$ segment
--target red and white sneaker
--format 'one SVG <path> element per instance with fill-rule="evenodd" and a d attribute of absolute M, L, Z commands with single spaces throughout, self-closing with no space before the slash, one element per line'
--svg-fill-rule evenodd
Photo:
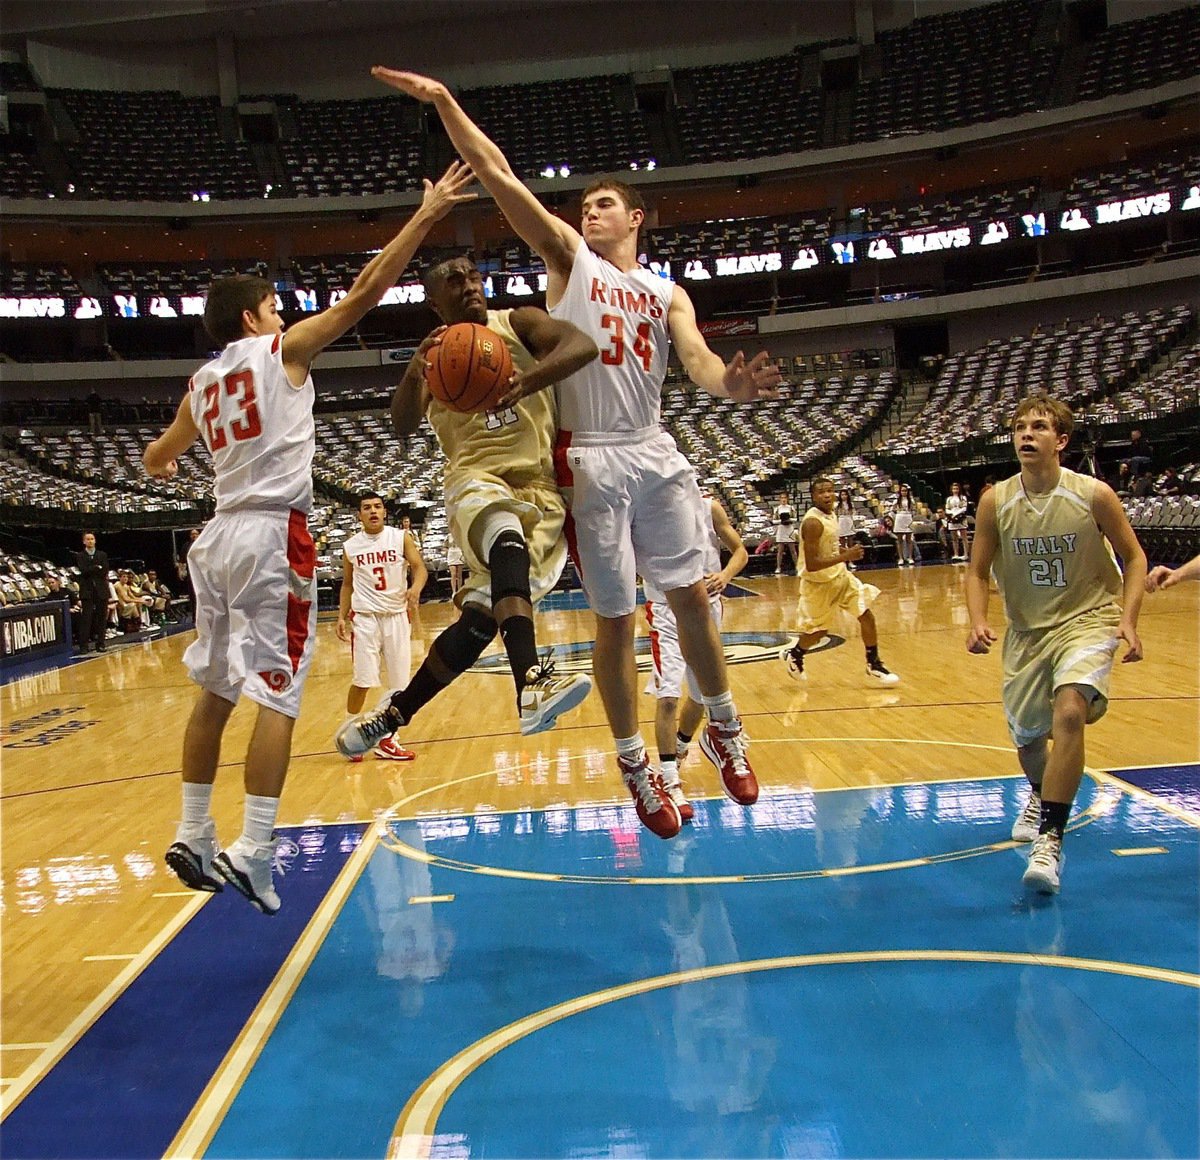
<path fill-rule="evenodd" d="M 641 759 L 635 763 L 618 756 L 618 763 L 623 779 L 633 798 L 639 820 L 655 835 L 664 839 L 672 838 L 680 832 L 682 822 L 679 810 L 665 789 L 661 777 L 650 765 L 648 756 L 643 752 Z"/>
<path fill-rule="evenodd" d="M 757 801 L 759 793 L 758 783 L 746 756 L 747 740 L 744 735 L 740 718 L 729 722 L 710 722 L 698 739 L 701 752 L 717 767 L 724 790 L 728 798 L 741 805 L 752 805 Z"/>
<path fill-rule="evenodd" d="M 377 757 L 387 760 L 398 761 L 413 761 L 416 756 L 415 752 L 397 743 L 392 735 L 383 739 L 375 748 L 374 752 Z"/>
<path fill-rule="evenodd" d="M 680 780 L 677 775 L 671 782 L 663 778 L 663 786 L 669 796 L 678 809 L 682 824 L 689 824 L 694 818 L 694 808 L 687 798 Z"/>

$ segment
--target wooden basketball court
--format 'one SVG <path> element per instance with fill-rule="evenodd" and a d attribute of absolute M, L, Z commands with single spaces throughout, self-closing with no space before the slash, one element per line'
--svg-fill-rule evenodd
<path fill-rule="evenodd" d="M 3 1048 L 0 1065 L 6 1115 L 23 1101 L 209 900 L 184 889 L 161 862 L 178 817 L 182 730 L 195 695 L 179 659 L 192 634 L 187 632 L 11 682 L 3 688 Z M 776 655 L 791 629 L 797 582 L 793 577 L 750 579 L 727 605 L 724 629 L 733 685 L 765 799 L 790 792 L 1013 778 L 1017 771 L 999 702 L 1000 650 L 985 658 L 967 655 L 964 569 L 931 564 L 907 571 L 884 569 L 868 574 L 884 593 L 876 607 L 883 659 L 903 680 L 896 688 L 868 687 L 855 624 L 844 621 L 832 646 L 812 655 L 806 684 L 791 683 Z M 346 762 L 333 749 L 332 736 L 343 719 L 350 655 L 325 620 L 295 737 L 291 770 L 279 818 L 280 826 L 325 826 L 400 817 L 500 814 L 626 804 L 597 694 L 547 734 L 523 740 L 518 733 L 512 686 L 500 654 L 465 676 L 423 711 L 402 736 L 419 756 L 412 763 Z M 1087 732 L 1089 770 L 1191 765 L 1200 761 L 1199 584 L 1147 596 L 1140 623 L 1146 661 L 1116 667 L 1109 715 Z M 254 710 L 244 703 L 231 720 L 213 805 L 219 834 L 229 842 L 240 830 L 242 803 L 240 764 Z M 539 644 L 554 644 L 559 663 L 590 666 L 591 613 L 564 607 L 539 615 Z M 422 606 L 414 643 L 414 666 L 454 612 L 447 603 Z M 720 799 L 716 774 L 694 749 L 682 773 L 691 797 Z M 1095 886 L 1083 869 L 1066 866 L 1062 899 L 1086 898 Z M 640 704 L 644 736 L 652 743 L 654 702 L 648 695 Z M 1200 828 L 1194 802 L 1171 806 L 1172 816 Z M 1002 841 L 1007 826 L 979 825 L 979 843 Z M 634 825 L 627 841 L 650 850 L 658 841 Z M 286 877 L 278 884 L 285 912 L 293 886 Z M 993 627 L 1002 625 L 1001 602 L 993 595 Z M 240 934 L 276 920 L 256 915 Z M 866 817 L 857 825 L 886 827 L 890 823 Z M 170 1028 L 164 1028 L 164 1059 L 170 1050 Z"/>

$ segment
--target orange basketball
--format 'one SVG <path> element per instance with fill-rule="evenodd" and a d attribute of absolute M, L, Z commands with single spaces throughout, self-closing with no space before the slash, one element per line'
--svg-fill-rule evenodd
<path fill-rule="evenodd" d="M 439 343 L 429 351 L 426 379 L 432 396 L 451 410 L 464 413 L 475 413 L 494 409 L 498 400 L 508 389 L 513 366 L 508 346 L 500 336 L 482 325 L 466 322 L 448 327 Z"/>

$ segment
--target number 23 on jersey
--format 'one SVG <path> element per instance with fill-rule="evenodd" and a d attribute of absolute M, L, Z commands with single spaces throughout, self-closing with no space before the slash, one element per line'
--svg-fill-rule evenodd
<path fill-rule="evenodd" d="M 223 448 L 231 441 L 242 442 L 258 437 L 262 432 L 262 424 L 256 402 L 254 374 L 249 369 L 228 374 L 224 379 L 209 384 L 203 388 L 205 406 L 202 416 L 205 427 L 205 441 L 213 453 Z"/>

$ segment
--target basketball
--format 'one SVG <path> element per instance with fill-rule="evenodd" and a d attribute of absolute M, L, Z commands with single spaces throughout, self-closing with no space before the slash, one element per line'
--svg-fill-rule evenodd
<path fill-rule="evenodd" d="M 500 336 L 482 325 L 466 321 L 449 327 L 442 336 L 440 342 L 429 351 L 426 380 L 432 396 L 449 409 L 463 413 L 475 413 L 494 409 L 498 400 L 508 389 L 513 366 L 508 346 Z"/>

